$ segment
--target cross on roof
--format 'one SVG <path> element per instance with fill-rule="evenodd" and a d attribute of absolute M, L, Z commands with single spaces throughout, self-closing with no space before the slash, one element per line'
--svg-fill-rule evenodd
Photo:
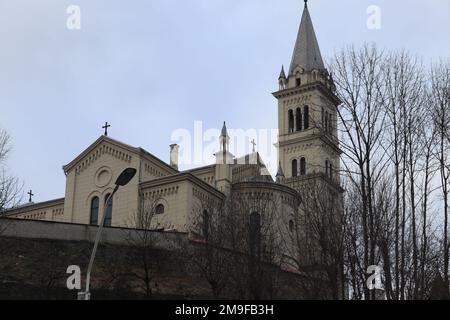
<path fill-rule="evenodd" d="M 253 146 L 253 152 L 252 150 L 253 154 L 255 151 L 256 143 L 254 138 L 251 142 L 251 143 Z"/>
<path fill-rule="evenodd" d="M 29 195 L 29 201 L 31 204 L 32 200 L 32 196 L 34 196 L 33 192 L 32 191 L 31 189 L 27 194 Z"/>
<path fill-rule="evenodd" d="M 107 123 L 109 122 L 105 122 L 105 125 L 101 127 L 104 129 L 105 129 L 105 131 L 104 135 L 107 136 L 108 134 L 108 128 L 112 126 L 109 124 Z"/>

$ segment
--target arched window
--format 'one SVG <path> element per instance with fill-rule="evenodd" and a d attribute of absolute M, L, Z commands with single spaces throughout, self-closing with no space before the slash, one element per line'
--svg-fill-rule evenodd
<path fill-rule="evenodd" d="M 250 216 L 249 244 L 250 248 L 250 254 L 253 255 L 258 255 L 260 254 L 261 244 L 261 217 L 259 213 L 257 212 L 253 212 Z"/>
<path fill-rule="evenodd" d="M 301 110 L 302 109 L 298 108 L 296 110 L 296 131 L 301 131 L 302 129 L 302 117 Z"/>
<path fill-rule="evenodd" d="M 321 120 L 322 122 L 321 123 L 323 128 L 325 125 L 324 123 L 325 119 L 324 121 L 325 114 L 323 106 L 321 109 Z"/>
<path fill-rule="evenodd" d="M 208 239 L 209 235 L 210 219 L 209 213 L 206 209 L 204 210 L 203 211 L 203 226 L 202 224 L 203 237 L 206 239 Z"/>
<path fill-rule="evenodd" d="M 158 214 L 164 214 L 165 210 L 165 208 L 163 204 L 158 204 L 156 207 L 155 213 Z"/>
<path fill-rule="evenodd" d="M 293 110 L 289 110 L 288 113 L 288 119 L 289 133 L 292 133 L 294 129 L 294 119 Z"/>
<path fill-rule="evenodd" d="M 333 177 L 333 166 L 331 162 L 329 164 L 329 176 L 331 180 Z"/>
<path fill-rule="evenodd" d="M 293 160 L 292 161 L 292 177 L 296 177 L 298 176 L 297 167 L 298 169 L 298 164 L 296 159 L 295 159 Z"/>
<path fill-rule="evenodd" d="M 331 135 L 333 129 L 333 125 L 331 112 L 328 116 L 329 116 L 328 121 L 328 131 Z"/>
<path fill-rule="evenodd" d="M 111 197 L 108 202 L 108 199 L 110 195 L 111 194 L 107 194 L 105 197 L 105 202 L 106 210 L 105 217 L 104 226 L 111 226 L 112 220 L 112 216 L 113 200 Z"/>
<path fill-rule="evenodd" d="M 296 86 L 300 86 L 301 84 L 301 78 L 299 77 L 297 78 L 296 79 Z"/>
<path fill-rule="evenodd" d="M 90 224 L 93 225 L 97 225 L 98 223 L 98 219 L 99 203 L 99 199 L 98 197 L 94 197 L 91 201 L 90 216 Z"/>
<path fill-rule="evenodd" d="M 300 175 L 302 176 L 306 175 L 306 160 L 303 156 L 300 161 Z"/>
<path fill-rule="evenodd" d="M 289 222 L 289 231 L 292 233 L 294 230 L 294 222 L 295 221 L 291 220 Z"/>
<path fill-rule="evenodd" d="M 309 127 L 309 106 L 304 106 L 304 130 L 308 129 Z"/>

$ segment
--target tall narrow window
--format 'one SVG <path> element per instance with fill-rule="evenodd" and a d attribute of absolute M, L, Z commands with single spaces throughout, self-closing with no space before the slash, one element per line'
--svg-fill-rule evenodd
<path fill-rule="evenodd" d="M 325 122 L 324 129 L 325 127 L 325 132 L 328 132 L 328 112 L 325 112 Z"/>
<path fill-rule="evenodd" d="M 328 123 L 328 132 L 331 134 L 333 132 L 333 128 L 332 117 L 331 113 L 329 114 Z"/>
<path fill-rule="evenodd" d="M 303 156 L 300 161 L 300 175 L 302 176 L 306 175 L 306 160 Z"/>
<path fill-rule="evenodd" d="M 99 203 L 99 199 L 98 197 L 94 197 L 91 201 L 90 218 L 90 224 L 93 225 L 97 225 L 98 223 L 98 219 Z"/>
<path fill-rule="evenodd" d="M 292 133 L 294 129 L 294 119 L 293 110 L 289 110 L 288 113 L 288 119 L 289 133 Z"/>
<path fill-rule="evenodd" d="M 206 239 L 208 239 L 209 235 L 210 219 L 210 218 L 209 214 L 207 210 L 203 210 L 203 226 L 202 224 L 203 237 Z"/>
<path fill-rule="evenodd" d="M 298 169 L 298 164 L 296 159 L 295 159 L 293 160 L 292 161 L 292 177 L 296 177 L 298 176 L 297 167 Z"/>
<path fill-rule="evenodd" d="M 333 166 L 331 162 L 330 161 L 329 168 L 329 176 L 331 180 L 333 177 Z"/>
<path fill-rule="evenodd" d="M 301 84 L 301 78 L 297 78 L 296 81 L 296 86 L 300 86 Z"/>
<path fill-rule="evenodd" d="M 111 194 L 107 194 L 105 197 L 105 202 L 106 210 L 105 217 L 104 226 L 111 226 L 112 220 L 112 214 L 113 200 L 111 197 L 108 202 L 108 199 L 110 195 Z"/>
<path fill-rule="evenodd" d="M 302 117 L 301 110 L 302 109 L 298 108 L 296 110 L 296 131 L 301 131 L 302 129 Z"/>
<path fill-rule="evenodd" d="M 250 216 L 250 228 L 249 240 L 250 254 L 252 255 L 259 256 L 261 248 L 261 218 L 259 213 L 257 212 L 253 212 Z"/>
<path fill-rule="evenodd" d="M 322 128 L 326 127 L 325 126 L 324 119 L 324 109 L 322 106 L 321 111 L 321 120 Z"/>
<path fill-rule="evenodd" d="M 304 106 L 304 130 L 308 129 L 309 127 L 309 106 Z"/>
<path fill-rule="evenodd" d="M 289 231 L 292 233 L 294 230 L 294 222 L 295 221 L 291 220 L 289 222 Z"/>
<path fill-rule="evenodd" d="M 329 162 L 327 159 L 325 162 L 325 173 L 328 178 L 329 175 Z"/>

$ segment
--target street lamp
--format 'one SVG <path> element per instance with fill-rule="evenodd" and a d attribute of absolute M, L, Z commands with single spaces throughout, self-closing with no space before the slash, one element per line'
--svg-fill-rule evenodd
<path fill-rule="evenodd" d="M 93 250 L 91 255 L 89 264 L 87 272 L 86 285 L 86 290 L 78 293 L 78 300 L 90 300 L 90 290 L 89 292 L 90 284 L 90 276 L 97 249 L 101 234 L 103 228 L 106 215 L 106 211 L 108 207 L 110 201 L 114 195 L 118 190 L 120 186 L 124 186 L 129 183 L 136 173 L 136 169 L 132 168 L 127 168 L 120 174 L 115 183 L 116 185 L 113 191 L 109 196 L 105 202 L 105 206 L 102 218 L 97 232 Z"/>

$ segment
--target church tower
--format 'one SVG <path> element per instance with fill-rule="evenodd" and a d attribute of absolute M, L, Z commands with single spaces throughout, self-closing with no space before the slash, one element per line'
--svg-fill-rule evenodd
<path fill-rule="evenodd" d="M 279 78 L 279 91 L 272 94 L 278 99 L 278 119 L 279 135 L 278 146 L 279 170 L 285 176 L 279 181 L 292 187 L 297 187 L 299 182 L 313 178 L 321 178 L 339 190 L 339 184 L 340 152 L 336 126 L 337 114 L 337 108 L 341 102 L 335 93 L 335 86 L 331 75 L 327 70 L 324 65 L 308 8 L 306 0 L 291 62 L 287 75 L 283 65 Z"/>

